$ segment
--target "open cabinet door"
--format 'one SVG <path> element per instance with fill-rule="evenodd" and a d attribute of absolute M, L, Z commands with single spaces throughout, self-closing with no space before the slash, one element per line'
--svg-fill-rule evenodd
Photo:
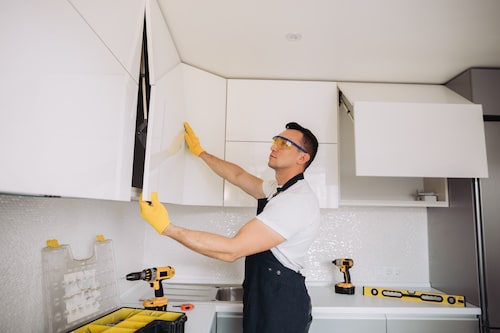
<path fill-rule="evenodd" d="M 0 121 L 4 125 L 0 137 L 0 153 L 2 157 L 2 172 L 0 176 L 0 192 L 101 199 L 130 200 L 130 182 L 132 171 L 133 147 L 140 52 L 140 40 L 143 22 L 144 2 L 139 0 L 64 1 L 28 0 L 9 4 L 0 10 L 0 26 L 5 33 L 0 35 L 2 50 L 0 89 L 1 104 Z M 113 25 L 109 25 L 109 17 L 114 17 Z"/>
<path fill-rule="evenodd" d="M 185 146 L 183 122 L 187 121 L 191 124 L 205 149 L 218 157 L 224 158 L 226 80 L 217 76 L 181 63 L 157 1 L 152 0 L 147 2 L 146 19 L 149 70 L 151 89 L 148 122 L 148 128 L 143 181 L 143 200 L 149 200 L 151 192 L 158 192 L 159 200 L 166 203 L 197 205 L 222 206 L 223 182 L 200 159 L 192 155 Z"/>
<path fill-rule="evenodd" d="M 488 173 L 487 169 L 485 139 L 481 105 L 472 103 L 444 86 L 437 85 L 345 83 L 340 83 L 339 88 L 343 96 L 343 100 L 353 118 L 354 124 L 356 175 L 361 176 L 465 178 L 487 177 Z"/>

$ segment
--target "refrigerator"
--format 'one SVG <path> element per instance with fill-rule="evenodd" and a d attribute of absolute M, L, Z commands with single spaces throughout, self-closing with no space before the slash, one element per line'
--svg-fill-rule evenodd
<path fill-rule="evenodd" d="M 446 85 L 476 103 L 483 104 L 483 109 L 489 177 L 482 179 L 448 179 L 449 208 L 428 208 L 429 263 L 430 281 L 432 286 L 446 293 L 464 295 L 467 302 L 481 307 L 480 332 L 500 333 L 500 69 L 474 69 L 464 72 Z"/>
<path fill-rule="evenodd" d="M 496 116 L 496 118 L 486 119 L 485 124 L 485 128 L 487 141 L 489 173 L 489 178 L 481 180 L 481 190 L 483 226 L 485 283 L 487 302 L 487 311 L 489 326 L 493 332 L 500 332 L 500 116 Z"/>

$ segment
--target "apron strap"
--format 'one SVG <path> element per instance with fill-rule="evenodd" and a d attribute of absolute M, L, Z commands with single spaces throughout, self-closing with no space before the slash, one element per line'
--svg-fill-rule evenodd
<path fill-rule="evenodd" d="M 269 200 L 273 198 L 273 197 L 286 190 L 300 180 L 304 180 L 304 175 L 303 173 L 299 173 L 286 182 L 283 186 L 277 188 L 277 192 L 272 195 L 270 199 L 265 198 L 258 199 L 257 204 L 257 215 L 261 213 L 263 211 Z"/>

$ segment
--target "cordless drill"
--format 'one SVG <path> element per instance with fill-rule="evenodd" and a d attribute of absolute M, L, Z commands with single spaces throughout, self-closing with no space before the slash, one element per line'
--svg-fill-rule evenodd
<path fill-rule="evenodd" d="M 355 292 L 355 288 L 351 282 L 349 270 L 353 265 L 353 260 L 346 258 L 342 258 L 338 259 L 335 259 L 332 263 L 337 266 L 344 275 L 344 282 L 340 282 L 335 285 L 335 291 L 336 293 L 353 295 Z"/>
<path fill-rule="evenodd" d="M 168 298 L 164 297 L 164 293 L 162 284 L 162 280 L 168 279 L 172 278 L 175 274 L 175 269 L 170 266 L 163 267 L 156 267 L 142 270 L 141 272 L 134 272 L 127 275 L 126 279 L 130 281 L 143 280 L 149 282 L 151 287 L 155 290 L 155 299 L 148 299 L 143 302 L 145 309 L 153 310 L 166 311 L 168 302 Z"/>

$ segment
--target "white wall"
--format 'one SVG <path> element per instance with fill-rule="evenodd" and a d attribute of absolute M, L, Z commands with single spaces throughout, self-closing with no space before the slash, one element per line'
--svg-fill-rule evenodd
<path fill-rule="evenodd" d="M 176 274 L 170 282 L 197 282 L 242 283 L 243 260 L 232 264 L 218 262 L 187 250 L 174 241 L 160 236 L 141 219 L 137 202 L 121 202 L 98 200 L 24 197 L 0 195 L 0 256 L 3 270 L 0 294 L 2 307 L 0 314 L 1 330 L 7 332 L 42 332 L 45 319 L 42 283 L 41 251 L 48 239 L 58 239 L 60 244 L 69 244 L 76 259 L 88 258 L 92 253 L 95 235 L 102 234 L 113 241 L 118 282 L 121 291 L 135 284 L 122 278 L 128 273 L 148 267 L 170 265 L 176 269 Z M 366 283 L 394 286 L 428 285 L 427 217 L 425 208 L 372 208 L 350 207 L 336 210 L 322 210 L 322 233 L 310 250 L 305 273 L 309 282 L 337 282 L 342 276 L 330 262 L 337 257 L 350 257 L 354 259 L 354 266 L 351 273 L 354 284 L 360 286 Z M 231 235 L 253 215 L 253 209 L 200 207 L 168 205 L 171 220 L 180 225 Z"/>

